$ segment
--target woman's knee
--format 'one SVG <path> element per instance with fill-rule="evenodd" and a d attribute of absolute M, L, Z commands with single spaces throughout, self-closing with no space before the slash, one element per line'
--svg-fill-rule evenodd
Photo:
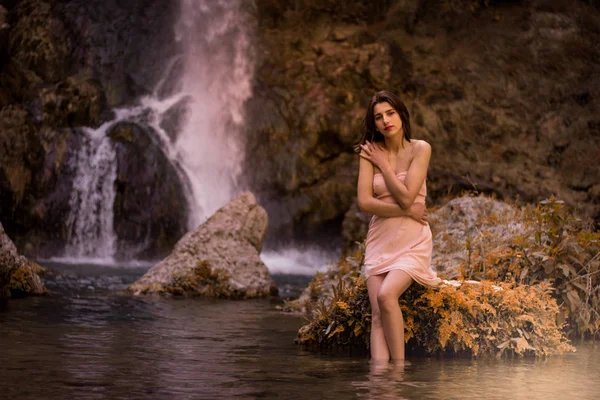
<path fill-rule="evenodd" d="M 381 314 L 379 310 L 375 311 L 372 311 L 371 317 L 371 321 L 372 329 L 383 328 L 383 324 Z"/>
<path fill-rule="evenodd" d="M 378 305 L 380 310 L 384 311 L 388 311 L 395 307 L 399 307 L 398 301 L 398 297 L 395 293 L 391 293 L 385 290 L 380 290 L 377 294 L 377 299 Z"/>

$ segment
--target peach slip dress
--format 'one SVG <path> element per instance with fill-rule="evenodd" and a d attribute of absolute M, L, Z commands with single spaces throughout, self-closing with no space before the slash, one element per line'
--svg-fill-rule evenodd
<path fill-rule="evenodd" d="M 367 279 L 371 276 L 380 274 L 396 269 L 405 271 L 417 282 L 426 286 L 437 287 L 441 280 L 431 268 L 432 252 L 433 248 L 432 241 L 432 235 L 429 225 L 424 225 L 408 217 L 397 217 L 387 218 L 374 215 L 370 221 L 366 241 L 365 257 L 363 272 Z M 382 174 L 374 174 L 373 191 L 377 199 L 390 203 L 397 204 L 388 189 Z M 427 193 L 425 180 L 414 202 L 424 203 Z M 403 182 L 408 171 L 397 173 L 398 178 Z"/>

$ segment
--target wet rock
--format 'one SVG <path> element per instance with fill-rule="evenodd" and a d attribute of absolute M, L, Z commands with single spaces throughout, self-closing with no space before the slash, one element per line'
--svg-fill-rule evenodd
<path fill-rule="evenodd" d="M 38 274 L 43 272 L 43 268 L 24 257 L 18 254 L 17 250 L 13 243 L 4 231 L 2 224 L 0 222 L 0 298 L 5 297 L 23 297 L 29 295 L 44 295 L 48 293 Z"/>
<path fill-rule="evenodd" d="M 114 227 L 118 240 L 117 258 L 128 258 L 155 259 L 168 253 L 179 238 L 185 233 L 188 210 L 184 184 L 176 166 L 170 163 L 151 129 L 129 122 L 122 122 L 112 126 L 107 135 L 115 141 L 115 150 L 117 154 L 117 176 L 115 182 L 116 193 L 114 207 Z"/>
<path fill-rule="evenodd" d="M 173 25 L 178 14 L 179 4 L 135 1 L 123 3 L 117 0 L 73 0 L 65 1 L 33 0 L 15 1 L 1 1 L 0 17 L 0 217 L 18 249 L 30 257 L 46 257 L 60 253 L 65 245 L 68 230 L 65 223 L 69 210 L 69 196 L 75 174 L 68 162 L 81 147 L 81 130 L 72 128 L 84 126 L 96 127 L 110 118 L 109 106 L 131 103 L 142 93 L 149 93 L 161 77 L 164 66 L 180 49 L 174 44 Z M 127 227 L 123 236 L 132 238 L 126 245 L 135 244 L 137 249 L 128 253 L 151 257 L 164 256 L 185 232 L 186 206 L 175 167 L 148 167 L 150 158 L 161 163 L 164 159 L 155 146 L 144 159 L 145 148 L 140 148 L 133 160 L 145 160 L 141 165 L 150 169 L 135 176 L 143 175 L 142 184 L 128 184 L 122 199 L 141 192 L 140 185 L 146 185 L 149 189 L 166 188 L 150 196 L 152 207 L 144 211 L 146 220 L 138 221 L 139 212 L 132 212 L 133 221 L 126 214 L 121 219 Z M 131 200 L 121 208 L 127 210 L 136 208 Z M 154 201 L 162 201 L 165 206 L 154 206 Z M 147 232 L 157 235 L 146 241 Z M 154 251 L 147 251 L 148 246 L 156 246 Z M 155 211 L 160 222 L 154 222 Z"/>
<path fill-rule="evenodd" d="M 77 134 L 68 129 L 55 129 L 44 126 L 38 127 L 33 116 L 23 107 L 10 105 L 0 110 L 0 197 L 0 217 L 4 222 L 4 228 L 14 238 L 14 243 L 24 255 L 31 257 L 47 257 L 56 253 L 64 244 L 66 234 L 65 223 L 69 209 L 69 196 L 72 186 L 72 178 L 68 161 L 71 153 L 77 148 Z"/>
<path fill-rule="evenodd" d="M 106 98 L 104 93 L 98 82 L 92 80 L 75 77 L 69 77 L 64 81 L 50 87 L 45 88 L 40 91 L 38 100 L 41 111 L 41 122 L 45 125 L 54 127 L 79 126 L 97 127 L 108 118 L 108 112 L 106 108 Z"/>
<path fill-rule="evenodd" d="M 181 49 L 175 43 L 175 26 L 180 6 L 178 2 L 141 1 L 135 0 L 124 2 L 117 0 L 70 0 L 65 2 L 54 2 L 53 6 L 56 13 L 62 16 L 65 24 L 74 35 L 74 56 L 79 73 L 84 76 L 92 76 L 100 82 L 104 90 L 109 106 L 114 107 L 135 103 L 139 96 L 152 93 L 160 79 L 167 64 Z"/>
<path fill-rule="evenodd" d="M 184 59 L 180 57 L 174 60 L 168 67 L 168 71 L 165 78 L 162 81 L 161 85 L 157 88 L 156 93 L 157 97 L 162 100 L 179 92 L 182 90 L 183 80 L 182 82 L 182 77 L 185 71 L 185 66 Z"/>
<path fill-rule="evenodd" d="M 160 126 L 167 134 L 171 140 L 171 142 L 176 142 L 177 139 L 182 127 L 185 123 L 189 112 L 189 106 L 191 99 L 188 95 L 177 102 L 172 106 L 163 114 Z"/>
<path fill-rule="evenodd" d="M 135 295 L 155 293 L 166 295 L 205 296 L 233 298 L 244 298 L 263 297 L 278 291 L 266 267 L 259 256 L 267 227 L 268 219 L 266 211 L 256 203 L 253 193 L 245 192 L 220 209 L 204 223 L 195 230 L 188 233 L 178 242 L 173 253 L 152 268 L 128 288 Z"/>

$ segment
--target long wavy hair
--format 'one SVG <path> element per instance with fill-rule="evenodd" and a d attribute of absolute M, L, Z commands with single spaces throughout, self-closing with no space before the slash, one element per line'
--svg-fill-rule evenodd
<path fill-rule="evenodd" d="M 362 126 L 362 136 L 359 143 L 353 147 L 356 153 L 360 153 L 361 148 L 359 146 L 366 143 L 367 141 L 374 142 L 384 142 L 384 135 L 376 129 L 374 117 L 374 106 L 377 104 L 387 102 L 398 112 L 402 122 L 402 128 L 405 140 L 410 142 L 411 138 L 411 131 L 410 118 L 406 105 L 394 94 L 387 91 L 379 91 L 370 100 Z"/>

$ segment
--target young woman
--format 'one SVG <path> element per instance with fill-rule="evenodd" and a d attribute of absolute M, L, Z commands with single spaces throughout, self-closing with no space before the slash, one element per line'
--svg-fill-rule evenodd
<path fill-rule="evenodd" d="M 358 204 L 362 211 L 373 214 L 368 230 L 363 270 L 366 277 L 369 296 L 372 309 L 372 321 L 370 343 L 371 359 L 376 360 L 404 360 L 404 323 L 398 300 L 400 296 L 414 281 L 427 286 L 437 286 L 440 280 L 430 266 L 432 251 L 432 235 L 429 227 L 425 205 L 426 191 L 425 181 L 431 153 L 431 146 L 423 140 L 411 139 L 410 119 L 406 106 L 392 93 L 381 91 L 372 96 L 364 121 L 362 139 L 357 148 L 360 152 L 360 162 L 358 184 Z"/>

